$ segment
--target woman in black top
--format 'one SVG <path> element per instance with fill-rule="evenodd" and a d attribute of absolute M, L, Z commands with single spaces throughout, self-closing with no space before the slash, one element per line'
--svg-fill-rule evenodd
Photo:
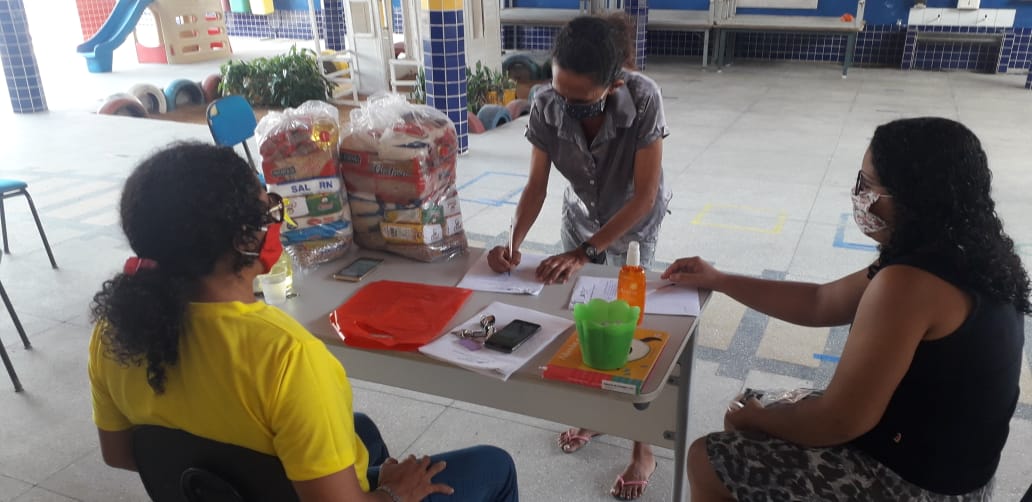
<path fill-rule="evenodd" d="M 864 233 L 879 242 L 879 259 L 870 267 L 824 285 L 758 279 L 720 273 L 699 258 L 678 259 L 663 275 L 672 281 L 720 291 L 757 310 L 786 321 L 807 326 L 852 325 L 837 370 L 824 393 L 792 404 L 763 407 L 756 399 L 733 401 L 725 418 L 726 430 L 694 441 L 688 456 L 693 502 L 723 500 L 981 500 L 991 495 L 992 482 L 1016 404 L 1023 342 L 1023 314 L 1031 313 L 1029 278 L 999 220 L 990 193 L 991 174 L 980 141 L 963 125 L 940 117 L 898 120 L 877 128 L 852 191 L 855 221 Z"/>

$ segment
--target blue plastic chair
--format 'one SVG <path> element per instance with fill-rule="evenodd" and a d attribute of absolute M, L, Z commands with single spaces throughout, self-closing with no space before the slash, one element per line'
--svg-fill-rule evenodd
<path fill-rule="evenodd" d="M 20 196 L 25 197 L 53 268 L 57 268 L 56 262 L 33 201 L 27 190 L 28 184 L 22 181 L 11 179 L 0 179 L 0 232 L 2 236 L 5 255 L 10 253 L 6 224 L 6 214 L 4 204 L 4 199 Z M 26 349 L 31 349 L 31 345 L 7 293 L 0 283 L 0 296 Z M 5 349 L 0 341 L 0 356 L 10 377 L 16 392 L 21 392 L 23 388 Z"/>
<path fill-rule="evenodd" d="M 207 122 L 215 143 L 221 146 L 234 146 L 238 144 L 242 144 L 249 163 L 258 173 L 260 178 L 263 178 L 260 170 L 258 170 L 248 146 L 247 140 L 254 137 L 257 121 L 252 107 L 244 97 L 237 95 L 231 95 L 216 100 L 208 105 L 206 113 Z"/>
<path fill-rule="evenodd" d="M 6 224 L 6 215 L 4 205 L 4 200 L 15 197 L 24 196 L 35 221 L 40 236 L 42 240 L 52 266 L 54 269 L 58 268 L 35 206 L 27 190 L 28 184 L 22 181 L 13 179 L 4 179 L 0 178 L 0 231 L 2 231 L 3 245 L 5 254 L 10 254 L 9 243 Z"/>
<path fill-rule="evenodd" d="M 0 284 L 0 296 L 8 311 L 26 349 L 31 349 L 31 345 L 9 298 L 1 282 Z M 16 392 L 22 392 L 23 388 L 1 339 L 0 342 L 0 357 L 8 373 Z"/>

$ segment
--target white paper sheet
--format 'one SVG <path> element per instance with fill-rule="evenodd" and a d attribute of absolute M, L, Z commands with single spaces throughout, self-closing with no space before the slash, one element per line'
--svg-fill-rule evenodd
<path fill-rule="evenodd" d="M 490 377 L 506 380 L 535 356 L 544 348 L 573 325 L 571 320 L 530 309 L 510 305 L 499 302 L 493 302 L 469 320 L 452 327 L 443 335 L 434 341 L 421 347 L 419 351 L 427 356 L 459 366 Z M 454 330 L 479 327 L 479 318 L 487 313 L 495 316 L 498 329 L 517 319 L 531 322 L 541 325 L 540 331 L 527 340 L 512 353 L 508 354 L 490 349 L 471 350 L 461 343 L 460 338 L 451 334 Z"/>
<path fill-rule="evenodd" d="M 520 266 L 510 273 L 497 273 L 490 268 L 487 259 L 488 253 L 484 252 L 478 260 L 472 265 L 463 278 L 457 285 L 458 287 L 481 291 L 516 294 L 539 295 L 544 288 L 544 284 L 536 279 L 535 272 L 541 261 L 545 259 L 545 255 L 522 254 Z"/>
<path fill-rule="evenodd" d="M 653 314 L 690 316 L 698 316 L 700 311 L 700 301 L 698 289 L 673 284 L 667 281 L 649 281 L 646 286 L 645 314 Z M 586 276 L 579 276 L 574 286 L 568 306 L 571 310 L 577 303 L 585 303 L 594 298 L 598 298 L 609 301 L 616 300 L 618 279 Z"/>

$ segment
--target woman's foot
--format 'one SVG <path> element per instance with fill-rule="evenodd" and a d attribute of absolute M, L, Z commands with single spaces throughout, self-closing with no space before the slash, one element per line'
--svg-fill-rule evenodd
<path fill-rule="evenodd" d="M 650 445 L 635 442 L 633 451 L 632 460 L 623 473 L 618 477 L 611 490 L 611 495 L 622 500 L 634 500 L 640 498 L 645 492 L 649 482 L 657 467 Z"/>
<path fill-rule="evenodd" d="M 587 429 L 577 428 L 572 428 L 560 434 L 557 440 L 557 444 L 564 453 L 573 453 L 589 443 L 594 438 L 602 434 Z"/>

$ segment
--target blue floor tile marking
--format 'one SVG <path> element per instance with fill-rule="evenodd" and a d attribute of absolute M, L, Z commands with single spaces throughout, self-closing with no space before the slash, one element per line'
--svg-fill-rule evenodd
<path fill-rule="evenodd" d="M 869 244 L 850 242 L 845 241 L 845 233 L 846 225 L 851 222 L 851 214 L 847 213 L 843 213 L 840 218 L 840 221 L 837 228 L 833 243 L 833 247 L 856 250 L 875 252 L 877 251 L 877 246 Z"/>
<path fill-rule="evenodd" d="M 826 354 L 813 353 L 813 357 L 820 361 L 825 361 L 829 362 L 836 363 L 840 361 L 840 357 Z"/>
<path fill-rule="evenodd" d="M 480 198 L 467 198 L 461 197 L 462 190 L 472 186 L 490 176 L 504 176 L 521 178 L 525 180 L 528 176 L 521 174 L 505 172 L 487 171 L 456 187 L 460 194 L 460 201 L 476 203 L 495 207 L 499 207 L 503 205 L 511 205 L 515 206 L 518 202 L 511 200 L 521 193 L 523 189 L 522 182 L 520 187 L 509 192 L 502 199 Z"/>

